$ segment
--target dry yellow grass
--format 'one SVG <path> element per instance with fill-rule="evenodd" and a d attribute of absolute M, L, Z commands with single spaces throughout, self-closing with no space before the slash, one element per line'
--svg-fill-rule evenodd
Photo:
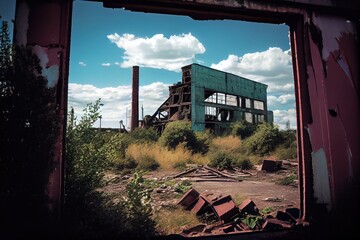
<path fill-rule="evenodd" d="M 163 208 L 155 214 L 155 220 L 157 224 L 156 228 L 161 231 L 164 235 L 180 233 L 182 228 L 190 227 L 195 226 L 201 223 L 196 216 L 196 215 L 189 211 L 186 211 L 177 207 L 170 207 L 166 208 Z"/>
<path fill-rule="evenodd" d="M 217 151 L 222 150 L 230 152 L 235 152 L 240 149 L 241 144 L 241 140 L 239 137 L 233 136 L 226 136 L 222 137 L 217 137 L 213 139 L 212 143 L 215 148 Z"/>
<path fill-rule="evenodd" d="M 161 169 L 166 170 L 172 170 L 177 165 L 184 163 L 192 163 L 196 164 L 203 165 L 208 163 L 208 158 L 199 154 L 193 154 L 188 150 L 181 145 L 180 145 L 174 150 L 169 150 L 156 144 L 131 144 L 128 148 L 126 154 L 134 158 L 136 162 L 140 159 L 144 159 L 144 156 L 148 156 L 154 158 L 157 163 L 159 164 Z"/>

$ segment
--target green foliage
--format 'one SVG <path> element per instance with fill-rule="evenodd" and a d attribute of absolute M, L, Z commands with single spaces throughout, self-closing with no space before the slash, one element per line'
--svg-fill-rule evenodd
<path fill-rule="evenodd" d="M 187 180 L 186 180 L 176 183 L 175 188 L 175 192 L 177 192 L 183 194 L 185 193 L 192 188 L 192 184 L 191 181 Z"/>
<path fill-rule="evenodd" d="M 136 143 L 140 144 L 143 143 L 152 143 L 156 142 L 159 138 L 159 137 L 156 131 L 152 128 L 147 128 L 149 129 L 143 128 L 136 128 L 135 130 L 130 132 L 129 134 L 131 139 L 130 142 L 132 143 Z"/>
<path fill-rule="evenodd" d="M 287 129 L 289 130 L 284 130 L 280 131 L 280 137 L 282 142 L 281 142 L 284 147 L 285 148 L 289 148 L 295 146 L 296 148 L 296 130 Z"/>
<path fill-rule="evenodd" d="M 259 229 L 260 229 L 262 224 L 264 221 L 263 217 L 262 216 L 258 216 L 248 215 L 243 219 L 242 218 L 242 222 L 252 230 Z"/>
<path fill-rule="evenodd" d="M 296 179 L 297 181 L 297 175 L 293 174 L 291 174 L 289 175 L 284 177 L 277 180 L 276 183 L 280 185 L 288 185 L 292 184 Z"/>
<path fill-rule="evenodd" d="M 232 169 L 232 165 L 236 158 L 235 157 L 233 154 L 227 152 L 219 151 L 221 152 L 216 152 L 210 156 L 210 160 L 209 165 L 211 167 L 215 167 L 221 170 L 228 169 Z"/>
<path fill-rule="evenodd" d="M 151 202 L 150 193 L 144 184 L 144 180 L 140 172 L 135 172 L 132 179 L 126 187 L 127 191 L 127 197 L 124 202 L 125 206 L 125 213 L 127 221 L 124 226 L 127 231 L 134 234 L 138 237 L 150 236 L 154 234 L 154 228 L 155 224 L 151 218 L 152 214 Z"/>
<path fill-rule="evenodd" d="M 143 155 L 142 155 L 137 159 L 135 161 L 137 164 L 137 168 L 141 170 L 146 170 L 153 171 L 157 169 L 160 165 L 159 164 L 155 159 L 154 156 L 149 155 L 145 154 Z"/>
<path fill-rule="evenodd" d="M 253 168 L 253 164 L 250 159 L 246 158 L 241 159 L 241 158 L 238 157 L 235 161 L 233 161 L 234 166 L 236 166 L 243 170 L 248 170 Z"/>
<path fill-rule="evenodd" d="M 270 124 L 264 123 L 262 123 L 258 125 L 256 130 L 253 135 L 252 135 L 245 140 L 244 141 L 244 146 L 248 153 L 253 154 L 257 154 L 261 156 L 267 155 L 274 150 L 279 143 L 281 143 L 282 139 L 278 128 Z"/>
<path fill-rule="evenodd" d="M 294 143 L 289 146 L 289 147 L 284 146 L 286 145 L 281 145 L 275 149 L 274 155 L 278 158 L 277 159 L 283 160 L 286 159 L 296 159 L 297 157 L 297 147 L 296 142 L 292 142 Z"/>
<path fill-rule="evenodd" d="M 53 169 L 54 149 L 60 127 L 58 123 L 59 112 L 56 105 L 56 88 L 49 86 L 46 78 L 41 75 L 42 70 L 39 64 L 39 59 L 30 50 L 23 47 L 13 47 L 10 42 L 7 22 L 2 22 L 0 37 L 0 130 L 1 134 L 0 141 L 1 148 L 0 155 L 0 222 L 25 230 L 23 223 L 27 226 L 29 222 L 35 224 L 39 221 L 46 221 L 49 214 L 47 210 L 48 202 L 46 191 L 50 174 Z"/>
<path fill-rule="evenodd" d="M 186 121 L 175 121 L 167 124 L 164 131 L 159 139 L 159 143 L 163 146 L 168 148 L 169 149 L 175 149 L 180 143 L 184 143 L 186 148 L 195 152 L 198 150 L 193 148 L 195 147 L 193 146 L 197 146 L 197 141 L 195 133 L 192 131 L 190 122 Z"/>
<path fill-rule="evenodd" d="M 202 154 L 206 154 L 209 150 L 211 142 L 214 137 L 210 132 L 210 131 L 207 130 L 203 132 L 195 132 L 196 140 L 197 138 L 196 144 L 193 148 L 195 152 L 201 153 Z"/>
<path fill-rule="evenodd" d="M 6 69 L 7 68 L 11 67 L 12 62 L 11 61 L 11 53 L 12 45 L 10 41 L 9 33 L 8 28 L 8 22 L 6 21 L 2 21 L 1 29 L 0 34 L 0 70 L 2 71 Z"/>
<path fill-rule="evenodd" d="M 78 123 L 72 108 L 69 114 L 68 119 L 67 139 L 66 146 L 67 154 L 65 184 L 64 224 L 67 232 L 65 237 L 81 239 L 94 239 L 115 238 L 140 239 L 148 237 L 152 235 L 154 231 L 154 224 L 151 218 L 150 196 L 143 184 L 143 179 L 140 173 L 135 173 L 132 179 L 126 187 L 127 197 L 114 202 L 114 198 L 96 190 L 103 186 L 103 172 L 107 167 L 110 161 L 117 157 L 119 153 L 116 148 L 112 148 L 111 145 L 119 140 L 127 139 L 127 134 L 110 134 L 95 132 L 92 126 L 100 115 L 100 108 L 102 105 L 99 98 L 94 104 L 88 104 L 84 110 L 83 115 Z"/>
<path fill-rule="evenodd" d="M 150 202 L 150 196 L 144 184 L 141 174 L 135 173 L 133 177 L 126 187 L 127 197 L 115 200 L 117 196 L 109 195 L 104 195 L 103 193 L 94 191 L 84 199 L 83 204 L 80 209 L 76 209 L 76 211 L 67 211 L 65 217 L 65 230 L 64 239 L 149 239 L 154 233 L 154 222 L 151 217 L 152 213 Z"/>
<path fill-rule="evenodd" d="M 100 115 L 100 98 L 94 104 L 89 103 L 83 111 L 83 115 L 78 123 L 76 120 L 74 110 L 71 108 L 68 118 L 66 146 L 65 185 L 65 195 L 66 207 L 72 208 L 82 203 L 85 198 L 95 189 L 102 186 L 103 171 L 108 165 L 107 159 L 105 154 L 95 141 L 97 133 L 92 128 L 93 124 L 96 122 Z"/>
<path fill-rule="evenodd" d="M 260 211 L 262 212 L 260 213 L 264 214 L 268 214 L 274 211 L 275 210 L 271 207 L 266 207 Z"/>
<path fill-rule="evenodd" d="M 240 121 L 239 121 L 231 123 L 230 127 L 231 135 L 236 136 L 240 136 L 241 139 L 244 139 L 248 137 L 253 134 L 256 129 L 256 125 L 248 122 L 244 120 Z"/>

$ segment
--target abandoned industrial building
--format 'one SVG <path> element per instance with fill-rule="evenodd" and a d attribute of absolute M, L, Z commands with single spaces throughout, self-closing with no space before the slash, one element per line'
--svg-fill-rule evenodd
<path fill-rule="evenodd" d="M 267 85 L 225 72 L 214 69 L 197 64 L 192 64 L 182 67 L 182 81 L 169 87 L 169 96 L 165 101 L 152 116 L 145 116 L 143 123 L 144 127 L 151 126 L 156 128 L 161 133 L 166 124 L 171 121 L 182 120 L 187 120 L 191 121 L 193 131 L 203 131 L 208 128 L 215 134 L 222 134 L 229 126 L 233 122 L 244 120 L 250 123 L 266 122 L 273 123 L 273 112 L 267 110 Z"/>

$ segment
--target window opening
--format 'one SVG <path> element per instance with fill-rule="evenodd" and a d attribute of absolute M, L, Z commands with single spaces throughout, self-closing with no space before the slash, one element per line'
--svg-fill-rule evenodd
<path fill-rule="evenodd" d="M 177 199 L 188 196 L 186 189 L 190 191 L 190 186 L 186 184 L 191 184 L 192 189 L 199 190 L 197 197 L 203 200 L 207 204 L 212 197 L 216 198 L 215 194 L 211 195 L 204 195 L 204 188 L 208 188 L 213 191 L 212 185 L 217 186 L 220 191 L 231 185 L 236 183 L 236 175 L 233 179 L 226 171 L 232 171 L 238 173 L 237 170 L 249 166 L 254 167 L 246 170 L 252 171 L 256 171 L 256 167 L 263 167 L 269 169 L 264 170 L 269 177 L 280 168 L 281 161 L 271 161 L 267 158 L 274 157 L 268 154 L 258 153 L 250 156 L 256 160 L 242 161 L 240 154 L 240 146 L 251 143 L 246 143 L 246 139 L 252 135 L 240 135 L 242 125 L 238 125 L 237 132 L 228 132 L 237 121 L 232 121 L 235 119 L 241 121 L 247 127 L 246 123 L 256 124 L 262 122 L 279 123 L 279 119 L 284 117 L 285 111 L 281 109 L 275 109 L 271 107 L 278 101 L 280 96 L 270 95 L 273 86 L 267 85 L 267 96 L 263 99 L 254 97 L 252 92 L 253 88 L 247 85 L 242 89 L 247 89 L 246 93 L 236 92 L 231 92 L 230 89 L 236 85 L 228 85 L 229 89 L 224 90 L 225 81 L 212 88 L 201 87 L 198 82 L 199 79 L 192 68 L 194 64 L 201 65 L 197 63 L 192 64 L 184 65 L 182 69 L 176 70 L 178 76 L 164 88 L 161 83 L 165 77 L 160 74 L 154 74 L 153 83 L 146 85 L 139 86 L 145 90 L 140 91 L 140 99 L 142 94 L 152 100 L 148 100 L 143 99 L 143 104 L 146 112 L 144 118 L 139 120 L 140 131 L 145 131 L 149 129 L 146 125 L 156 123 L 157 133 L 163 134 L 167 125 L 182 120 L 187 120 L 191 122 L 195 118 L 194 124 L 191 129 L 195 132 L 200 129 L 211 129 L 210 134 L 214 134 L 212 140 L 214 145 L 213 150 L 206 149 L 192 149 L 196 144 L 187 147 L 194 151 L 190 155 L 183 155 L 181 159 L 176 162 L 176 155 L 170 155 L 176 153 L 177 149 L 175 148 L 168 150 L 161 145 L 160 137 L 156 141 L 152 142 L 152 139 L 148 139 L 152 144 L 148 145 L 141 141 L 149 135 L 145 135 L 140 138 L 136 139 L 137 136 L 129 131 L 129 127 L 127 123 L 130 118 L 131 99 L 128 97 L 126 104 L 119 104 L 113 105 L 117 112 L 125 112 L 125 121 L 116 119 L 117 122 L 121 121 L 120 127 L 98 127 L 100 122 L 95 122 L 91 129 L 100 133 L 104 133 L 103 128 L 108 128 L 108 133 L 113 134 L 114 140 L 109 147 L 115 147 L 118 155 L 113 156 L 112 163 L 116 165 L 118 169 L 125 170 L 129 172 L 133 171 L 135 165 L 146 168 L 153 174 L 161 174 L 160 170 L 168 170 L 165 166 L 177 172 L 177 177 L 172 176 L 174 181 L 158 181 L 145 175 L 147 186 L 151 191 L 151 196 L 157 200 L 162 199 L 165 201 L 175 196 L 169 191 L 171 184 L 176 184 L 180 189 L 180 194 L 175 194 Z M 172 211 L 167 211 L 166 207 L 155 208 L 156 216 L 162 218 L 176 218 L 180 213 L 181 200 L 178 205 L 167 202 L 170 208 L 176 209 L 176 214 Z M 201 185 L 202 181 L 195 181 L 194 176 L 183 170 L 192 167 L 197 169 L 189 172 L 198 177 L 194 173 L 200 173 L 208 177 L 204 182 L 211 182 L 211 178 L 224 177 L 227 173 L 228 175 L 225 179 L 232 183 L 213 183 L 206 185 Z M 76 83 L 82 86 L 71 86 L 69 91 L 74 91 L 75 87 L 84 91 L 76 94 L 90 93 L 94 95 L 107 86 L 95 87 L 89 90 L 85 83 Z M 224 166 L 217 166 L 215 162 L 222 159 L 213 160 L 212 155 L 220 155 L 225 151 L 231 163 L 221 170 L 215 170 Z M 221 76 L 224 72 L 229 73 L 228 77 L 226 81 L 236 78 L 237 75 L 224 70 L 220 70 L 222 73 L 217 72 L 210 69 L 206 70 L 200 66 L 198 74 L 202 71 L 208 71 L 215 75 Z M 255 195 L 249 195 L 248 198 L 262 210 L 267 209 L 263 202 L 260 201 L 260 197 L 254 198 Z M 235 199 L 235 210 L 245 202 L 237 199 L 239 192 L 231 192 L 230 202 Z M 154 70 L 149 67 L 140 66 L 140 82 L 146 74 L 150 74 Z M 298 207 L 299 198 L 296 191 L 298 191 L 293 189 L 291 197 L 295 201 L 291 203 L 295 208 Z M 86 67 L 87 62 L 79 61 L 78 56 L 72 56 L 72 60 L 79 62 L 78 67 Z M 204 210 L 201 206 L 197 205 L 198 210 L 195 214 L 205 216 L 203 210 L 207 213 L 212 213 Z M 102 98 L 107 101 L 106 96 L 112 97 L 111 92 L 115 89 L 108 88 Z M 75 92 L 69 92 L 69 104 L 75 104 L 74 97 Z M 214 218 L 223 221 L 227 216 L 220 216 L 219 211 L 215 211 Z M 291 179 L 288 180 L 295 187 L 296 174 L 291 173 Z M 117 84 L 120 89 L 130 88 L 130 81 L 125 85 Z M 171 137 L 177 137 L 176 133 L 171 133 L 165 144 L 171 143 Z M 279 150 L 274 148 L 271 154 L 278 154 L 285 149 L 281 149 L 279 144 Z M 130 79 L 132 74 L 121 74 L 122 79 Z M 273 166 L 253 166 L 257 163 L 268 163 Z M 295 136 L 295 129 L 290 127 L 289 135 Z M 149 113 L 146 108 L 151 104 L 157 106 L 152 106 L 152 112 Z M 280 195 L 273 198 L 278 201 L 285 201 Z M 257 191 L 261 194 L 268 188 L 264 185 L 262 189 Z M 268 201 L 269 209 L 277 204 Z M 115 38 L 114 31 L 109 30 L 108 34 Z M 110 65 L 122 66 L 118 61 L 110 64 Z M 194 110 L 194 104 L 201 107 L 199 111 Z M 206 144 L 205 139 L 199 138 L 200 143 Z M 106 121 L 106 116 L 102 113 L 102 122 Z M 232 214 L 233 208 L 231 208 L 226 214 Z M 219 199 L 230 200 L 226 195 L 225 198 L 220 197 Z M 110 102 L 106 102 L 103 109 L 105 109 Z M 123 32 L 131 32 L 131 27 Z M 296 126 L 296 122 L 292 122 L 290 126 Z M 289 138 L 289 146 L 294 143 Z M 188 148 L 183 148 L 184 152 L 187 154 Z M 186 178 L 186 181 L 181 180 L 179 176 Z M 294 161 L 294 165 L 296 161 L 296 156 L 292 156 Z M 178 229 L 171 229 L 174 231 L 180 231 L 180 225 Z M 256 131 L 250 127 L 249 127 L 248 131 Z M 125 11 L 123 14 L 133 14 Z M 136 36 L 143 40 L 147 38 Z M 205 162 L 207 168 L 202 168 Z M 171 65 L 173 61 L 169 61 L 168 65 Z M 126 35 L 131 40 L 132 36 Z M 201 150 L 206 153 L 201 155 Z M 214 21 L 214 25 L 220 22 Z M 274 207 L 271 213 L 275 213 Z M 75 20 L 81 21 L 74 16 Z M 104 63 L 103 67 L 109 65 Z M 199 87 L 202 91 L 197 91 Z M 216 204 L 212 206 L 216 209 Z M 74 45 L 73 48 L 80 45 Z M 124 136 L 130 136 L 128 139 Z M 158 186 L 155 184 L 163 184 Z M 141 49 L 139 44 L 138 49 Z M 231 169 L 236 164 L 235 168 Z M 126 184 L 125 181 L 121 184 Z M 257 143 L 256 146 L 261 145 Z M 148 165 L 150 161 L 151 166 Z"/>

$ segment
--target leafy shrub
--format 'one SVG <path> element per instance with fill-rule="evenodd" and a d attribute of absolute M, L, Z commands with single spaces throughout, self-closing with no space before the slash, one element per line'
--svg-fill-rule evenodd
<path fill-rule="evenodd" d="M 196 152 L 203 154 L 206 154 L 209 150 L 211 142 L 213 139 L 213 135 L 209 132 L 211 131 L 207 130 L 203 132 L 195 132 L 196 140 L 195 146 L 192 147 L 195 153 Z"/>
<path fill-rule="evenodd" d="M 231 123 L 230 127 L 231 135 L 236 136 L 240 136 L 241 139 L 244 139 L 248 137 L 253 134 L 256 129 L 256 125 L 243 120 L 244 121 L 239 121 L 232 123 Z"/>
<path fill-rule="evenodd" d="M 108 165 L 109 159 L 114 160 L 117 156 L 118 152 L 106 143 L 107 140 L 113 141 L 119 143 L 118 139 L 127 141 L 125 145 L 129 144 L 127 136 L 125 135 L 116 134 L 111 136 L 93 131 L 92 126 L 99 116 L 100 105 L 100 99 L 93 104 L 88 104 L 84 111 L 84 115 L 79 122 L 76 122 L 74 111 L 70 110 L 67 131 L 67 142 L 66 146 L 67 154 L 65 182 L 65 196 L 64 213 L 65 239 L 118 239 L 122 238 L 131 239 L 144 239 L 154 234 L 154 223 L 151 216 L 150 194 L 144 186 L 142 177 L 140 173 L 135 173 L 132 179 L 128 184 L 126 188 L 127 194 L 126 198 L 115 201 L 113 196 L 109 196 L 97 189 L 103 186 L 103 172 Z M 133 164 L 134 161 L 125 159 L 124 168 L 128 164 Z M 111 154 L 106 154 L 107 150 L 111 150 Z M 144 161 L 148 164 L 149 161 Z"/>
<path fill-rule="evenodd" d="M 242 218 L 242 222 L 252 230 L 259 229 L 260 229 L 264 221 L 263 217 L 262 216 L 258 216 L 248 215 L 243 219 Z"/>
<path fill-rule="evenodd" d="M 232 169 L 232 165 L 235 159 L 234 155 L 226 152 L 216 152 L 210 156 L 210 160 L 209 165 L 211 167 L 215 167 L 221 170 L 228 169 Z"/>
<path fill-rule="evenodd" d="M 147 128 L 149 129 L 143 128 L 136 128 L 135 130 L 130 132 L 129 135 L 131 144 L 132 143 L 139 143 L 137 144 L 146 143 L 153 143 L 157 141 L 159 137 L 156 131 L 152 128 Z"/>
<path fill-rule="evenodd" d="M 243 170 L 248 170 L 253 168 L 253 164 L 249 159 L 245 158 L 246 159 L 236 159 L 238 160 L 234 161 L 234 165 L 238 167 Z"/>
<path fill-rule="evenodd" d="M 193 148 L 195 147 L 193 146 L 197 146 L 197 141 L 195 133 L 192 131 L 190 122 L 188 121 L 175 121 L 167 124 L 164 131 L 159 139 L 159 141 L 160 145 L 168 148 L 169 149 L 175 149 L 180 143 L 184 143 L 186 148 L 192 151 L 196 152 L 198 150 Z"/>
<path fill-rule="evenodd" d="M 152 213 L 151 200 L 150 193 L 144 184 L 144 180 L 140 171 L 133 174 L 133 178 L 128 184 L 126 188 L 127 192 L 127 196 L 124 202 L 125 206 L 126 206 L 125 211 L 127 221 L 125 224 L 125 228 L 129 233 L 133 234 L 140 239 L 142 239 L 147 236 L 148 237 L 154 234 L 154 230 L 155 224 L 151 217 Z"/>
<path fill-rule="evenodd" d="M 77 208 L 76 206 L 81 205 L 84 201 L 91 193 L 95 189 L 102 186 L 103 171 L 108 165 L 107 159 L 105 153 L 100 149 L 96 147 L 93 141 L 97 133 L 91 129 L 92 126 L 96 121 L 100 115 L 99 113 L 100 107 L 100 99 L 93 104 L 88 104 L 84 110 L 84 114 L 79 122 L 77 123 L 74 111 L 72 108 L 69 114 L 68 121 L 66 148 L 65 183 L 65 207 L 69 209 Z"/>
<path fill-rule="evenodd" d="M 147 239 L 153 235 L 155 226 L 152 216 L 149 193 L 144 186 L 141 174 L 135 173 L 126 187 L 126 198 L 114 202 L 114 196 L 95 191 L 91 192 L 84 200 L 82 204 L 72 211 L 66 211 L 64 218 L 64 239 L 78 239 L 82 240 L 93 239 Z"/>
<path fill-rule="evenodd" d="M 296 159 L 297 157 L 297 149 L 296 142 L 294 142 L 291 146 L 287 147 L 284 146 L 286 145 L 281 145 L 275 149 L 274 154 L 277 158 L 277 159 L 281 160 L 288 159 Z"/>
<path fill-rule="evenodd" d="M 281 143 L 281 137 L 278 128 L 270 124 L 266 123 L 262 123 L 258 125 L 256 130 L 253 135 L 247 138 L 244 142 L 244 146 L 248 153 L 253 154 L 258 154 L 261 156 L 267 155 L 274 150 L 279 143 Z"/>

